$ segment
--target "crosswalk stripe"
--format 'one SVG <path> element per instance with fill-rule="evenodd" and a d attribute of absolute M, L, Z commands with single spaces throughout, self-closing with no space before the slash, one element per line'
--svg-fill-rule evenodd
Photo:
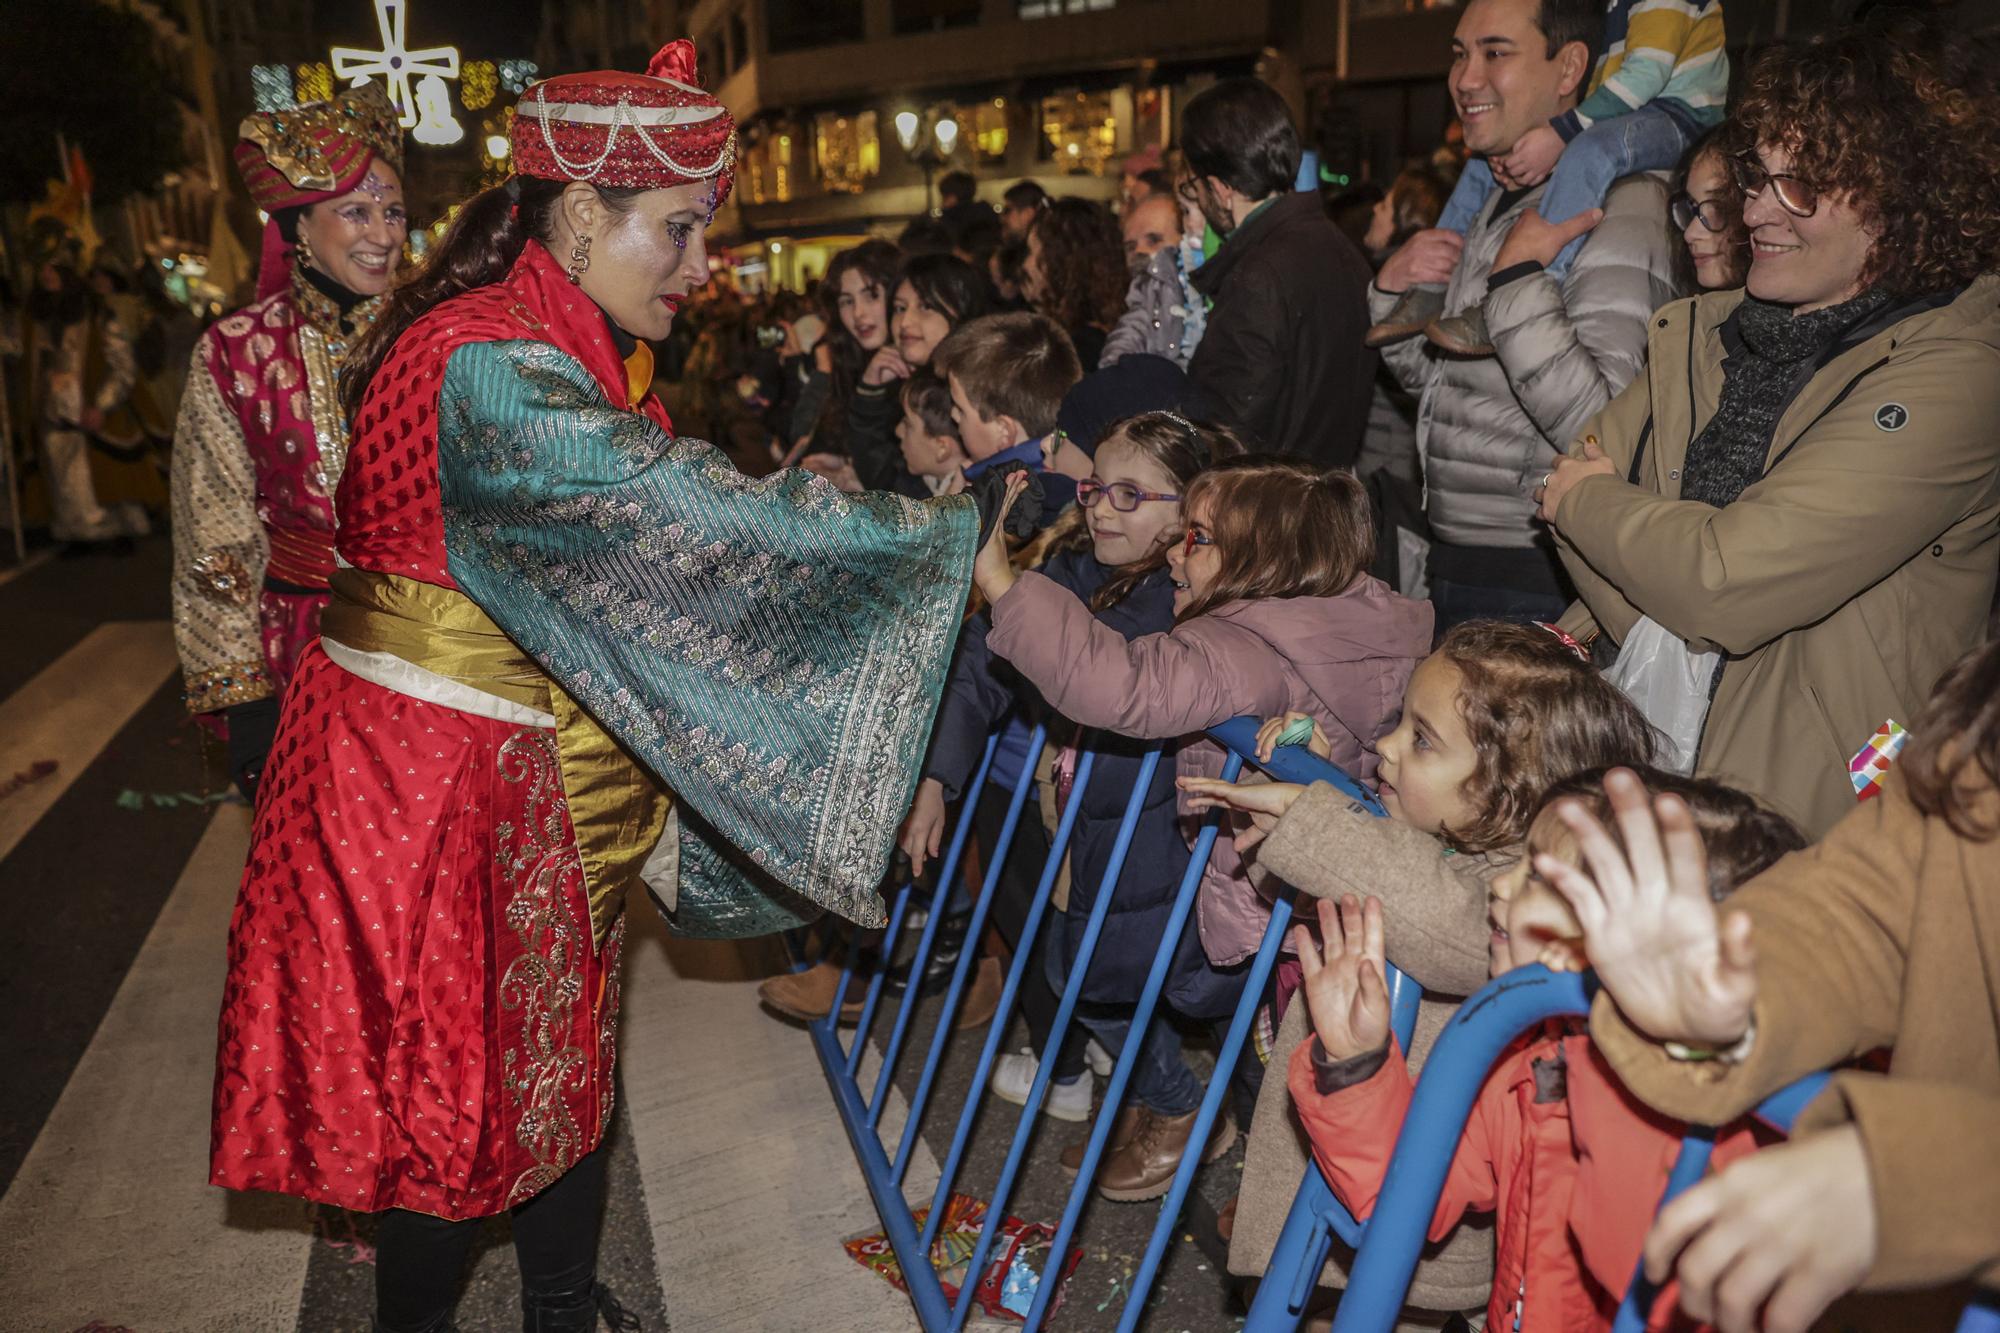
<path fill-rule="evenodd" d="M 0 704 L 0 780 L 43 760 L 55 759 L 57 767 L 50 776 L 30 782 L 0 801 L 0 859 L 4 859 L 178 665 L 170 624 L 164 621 L 122 621 L 103 624 Z"/>
<path fill-rule="evenodd" d="M 238 805 L 218 808 L 82 1059 L 0 1205 L 0 1291 L 6 1291 L 7 1327 L 73 1330 L 94 1320 L 161 1333 L 171 1330 L 280 1330 L 295 1327 L 311 1238 L 306 1204 L 274 1195 L 230 1195 L 205 1183 L 212 1074 L 227 925 L 248 844 L 249 812 Z"/>
<path fill-rule="evenodd" d="M 809 1326 L 817 1333 L 892 1333 L 917 1326 L 907 1297 L 847 1256 L 839 1241 L 880 1227 L 807 1035 L 761 1010 L 755 992 L 776 942 L 706 943 L 670 939 L 647 904 L 634 904 L 628 948 L 621 1072 L 668 1308 L 675 1327 L 723 1333 Z M 937 1163 L 921 1140 L 910 1168 L 910 1187 L 927 1198 L 937 1179 Z M 884 1117 L 892 1144 L 903 1123 L 904 1102 L 894 1090 Z"/>

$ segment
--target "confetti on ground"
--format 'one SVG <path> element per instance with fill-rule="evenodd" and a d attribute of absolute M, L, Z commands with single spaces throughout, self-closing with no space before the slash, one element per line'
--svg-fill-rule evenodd
<path fill-rule="evenodd" d="M 121 809 L 140 810 L 150 807 L 159 808 L 183 805 L 202 806 L 230 803 L 244 803 L 242 797 L 231 789 L 209 793 L 179 792 L 141 792 L 131 789 L 123 789 L 114 800 Z"/>
<path fill-rule="evenodd" d="M 52 775 L 57 769 L 57 762 L 51 759 L 37 760 L 27 768 L 16 772 L 12 777 L 0 780 L 0 798 L 3 798 L 26 786 Z"/>

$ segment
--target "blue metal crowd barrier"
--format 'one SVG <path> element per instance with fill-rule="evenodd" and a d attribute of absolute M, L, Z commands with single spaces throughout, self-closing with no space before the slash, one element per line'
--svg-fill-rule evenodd
<path fill-rule="evenodd" d="M 837 1024 L 864 951 L 850 949 L 829 1016 L 808 1025 L 838 1110 L 925 1333 L 962 1330 L 971 1315 L 977 1281 L 989 1260 L 1055 1061 L 1042 1059 L 1015 1129 L 956 1301 L 949 1300 L 928 1256 L 951 1195 L 1026 968 L 1040 960 L 1034 947 L 1097 756 L 1083 751 L 1015 951 L 921 1230 L 902 1188 L 1008 853 L 1034 785 L 1034 765 L 1025 765 L 1011 791 L 995 848 L 982 848 L 984 874 L 892 1158 L 879 1126 L 921 993 L 923 977 L 952 896 L 998 739 L 989 738 L 937 874 L 905 986 L 871 1091 L 858 1084 L 862 1058 L 915 891 L 908 882 L 895 892 L 885 933 L 867 968 L 862 1009 L 850 1043 L 842 1047 Z M 1590 981 L 1532 966 L 1495 980 L 1467 1001 L 1436 1044 L 1420 1078 L 1374 1214 L 1360 1223 L 1336 1199 L 1316 1166 L 1309 1166 L 1245 1325 L 1246 1333 L 1292 1330 L 1302 1317 L 1335 1235 L 1358 1252 L 1336 1318 L 1336 1333 L 1392 1329 L 1455 1145 L 1474 1098 L 1494 1060 L 1523 1029 L 1547 1017 L 1587 1012 Z M 1203 823 L 1088 1140 L 1077 1177 L 1051 1242 L 1024 1328 L 1032 1333 L 1046 1320 L 1064 1263 L 1217 835 L 1220 819 L 1213 813 Z M 1222 1043 L 1189 1139 L 1191 1149 L 1208 1141 L 1291 919 L 1290 897 L 1281 894 L 1248 972 L 1245 989 Z M 1059 1049 L 1069 1028 L 1161 751 L 1145 754 L 1055 1016 L 1048 1048 Z M 1222 776 L 1234 780 L 1247 760 L 1281 782 L 1328 782 L 1379 814 L 1382 807 L 1345 772 L 1299 748 L 1278 749 L 1267 762 L 1255 759 L 1256 719 L 1238 718 L 1210 732 L 1230 753 Z M 1161 1203 L 1149 1244 L 1129 1284 L 1118 1333 L 1136 1329 L 1202 1156 L 1189 1150 Z M 1391 967 L 1392 1027 L 1408 1050 L 1417 1010 L 1418 988 Z M 1758 1113 L 1783 1130 L 1825 1079 L 1818 1075 L 1772 1098 Z M 1686 1141 L 1666 1198 L 1691 1185 L 1706 1167 L 1709 1141 L 1697 1130 Z M 1639 1329 L 1644 1287 L 1636 1281 L 1619 1316 L 1618 1333 Z M 1960 1332 L 2000 1333 L 2000 1323 L 1976 1326 L 1970 1310 Z M 1040 754 L 1047 736 L 1036 727 L 1026 751 Z"/>

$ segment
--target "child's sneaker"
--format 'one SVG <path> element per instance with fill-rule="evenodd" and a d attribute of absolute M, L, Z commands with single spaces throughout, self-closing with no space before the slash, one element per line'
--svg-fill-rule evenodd
<path fill-rule="evenodd" d="M 1423 333 L 1433 320 L 1444 314 L 1445 293 L 1443 287 L 1427 284 L 1414 285 L 1401 294 L 1396 303 L 1384 320 L 1370 327 L 1363 341 L 1368 348 L 1378 348 Z"/>
<path fill-rule="evenodd" d="M 1457 315 L 1433 319 L 1423 331 L 1430 342 L 1448 352 L 1461 357 L 1483 358 L 1495 355 L 1481 306 L 1474 305 Z"/>
<path fill-rule="evenodd" d="M 1038 1070 L 1038 1061 L 1031 1048 L 1023 1047 L 1019 1053 L 1000 1056 L 995 1063 L 990 1086 L 995 1095 L 1013 1104 L 1025 1106 Z M 1094 1091 L 1094 1078 L 1088 1070 L 1068 1084 L 1051 1079 L 1041 1111 L 1054 1118 L 1074 1123 L 1087 1122 L 1090 1116 Z"/>

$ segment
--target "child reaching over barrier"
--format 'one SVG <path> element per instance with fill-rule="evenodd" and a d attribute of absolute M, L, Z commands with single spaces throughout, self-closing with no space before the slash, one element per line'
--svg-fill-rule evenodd
<path fill-rule="evenodd" d="M 2000 1117 L 2000 785 L 2000 641 L 1992 641 L 1954 665 L 1910 728 L 1912 740 L 1875 798 L 1863 801 L 1810 850 L 1785 860 L 1717 909 L 1700 891 L 1716 853 L 1707 829 L 1624 774 L 1608 778 L 1610 827 L 1602 800 L 1565 814 L 1588 868 L 1567 857 L 1542 867 L 1585 927 L 1585 951 L 1602 984 L 1589 1024 L 1595 1045 L 1637 1100 L 1668 1116 L 1709 1124 L 1739 1115 L 1799 1077 L 1886 1046 L 1892 1050 L 1887 1074 L 1843 1069 L 1795 1122 L 1793 1140 L 1706 1178 L 1663 1210 L 1645 1246 L 1649 1277 L 1679 1277 L 1683 1308 L 1728 1330 L 1803 1331 L 1843 1292 L 1861 1291 L 1827 1316 L 1841 1328 L 1952 1329 L 1971 1284 L 2000 1291 L 2000 1156 L 1993 1134 Z"/>
<path fill-rule="evenodd" d="M 1651 761 L 1654 732 L 1627 696 L 1606 681 L 1566 637 L 1539 625 L 1477 620 L 1455 627 L 1412 674 L 1396 729 L 1379 742 L 1378 792 L 1389 818 L 1378 817 L 1328 784 L 1231 784 L 1204 779 L 1181 783 L 1193 810 L 1227 806 L 1252 821 L 1238 841 L 1255 846 L 1264 870 L 1315 897 L 1379 894 L 1395 949 L 1394 960 L 1424 991 L 1409 1059 L 1418 1070 L 1458 1002 L 1488 980 L 1487 903 L 1494 879 L 1516 866 L 1540 795 L 1556 782 L 1583 770 Z M 1238 1274 L 1259 1274 L 1267 1263 L 1306 1160 L 1290 1127 L 1293 1116 L 1283 1080 L 1269 1080 L 1259 1098 L 1237 1211 L 1232 1215 L 1230 1268 Z M 1419 1266 L 1411 1301 L 1430 1310 L 1458 1310 L 1484 1304 L 1491 1258 L 1483 1236 L 1467 1232 Z M 1280 1006 L 1275 1051 L 1289 1050 L 1305 1036 L 1304 1017 Z M 1260 734 L 1261 755 L 1267 757 L 1292 716 L 1271 719 Z M 1287 1001 L 1300 973 L 1295 960 L 1279 963 L 1279 999 Z M 1317 737 L 1310 747 L 1326 758 L 1330 749 Z M 1336 1266 L 1328 1281 L 1345 1281 Z"/>
<path fill-rule="evenodd" d="M 1309 713 L 1333 739 L 1334 752 L 1352 769 L 1373 773 L 1375 740 L 1387 729 L 1411 669 L 1429 642 L 1430 606 L 1403 598 L 1366 574 L 1374 539 L 1366 495 L 1351 475 L 1269 457 L 1222 460 L 1196 478 L 1183 493 L 1184 533 L 1165 553 L 1174 594 L 1172 629 L 1128 639 L 1092 618 L 1086 608 L 1044 576 L 1015 573 L 991 542 L 975 563 L 975 584 L 994 603 L 988 649 L 1009 661 L 1053 708 L 1082 725 L 1137 739 L 1184 738 L 1175 766 L 1181 776 L 1215 775 L 1225 754 L 1200 732 L 1235 716 L 1297 710 Z M 1237 969 L 1236 987 L 1195 996 L 1171 976 L 1165 1000 L 1190 1018 L 1219 1019 L 1234 1010 L 1242 974 L 1268 923 L 1270 908 L 1235 850 L 1223 839 L 1205 868 L 1196 906 L 1200 947 L 1215 969 Z M 1172 1144 L 1141 1145 L 1163 1179 L 1171 1175 Z M 1243 1092 L 1255 1089 L 1255 1062 L 1241 1062 Z M 1183 812 L 1182 833 L 1192 843 L 1196 822 Z"/>
<path fill-rule="evenodd" d="M 1117 422 L 1094 445 L 1093 474 L 1078 485 L 1079 508 L 1059 528 L 1054 551 L 1039 573 L 1124 640 L 1173 628 L 1173 593 L 1164 553 L 1183 533 L 1180 498 L 1203 467 L 1242 450 L 1233 433 L 1153 410 Z M 997 1096 L 1023 1105 L 1046 1049 L 1059 995 L 1104 879 L 1126 804 L 1147 746 L 1115 738 L 1089 737 L 1098 754 L 1093 779 L 1082 795 L 1068 851 L 1069 891 L 1062 912 L 1045 926 L 1018 995 L 1032 1048 L 999 1059 L 991 1083 Z M 1120 1050 L 1189 855 L 1176 829 L 1172 760 L 1168 756 L 1151 783 L 1082 994 L 1078 1022 L 1111 1053 Z M 981 612 L 964 628 L 902 844 L 917 868 L 938 855 L 947 825 L 946 803 L 965 795 L 988 734 L 1020 706 L 1041 707 L 1033 688 L 989 650 L 989 616 Z M 1158 1127 L 1149 1138 L 1188 1138 L 1203 1085 L 1181 1060 L 1176 1030 L 1159 1014 L 1130 1084 L 1131 1113 Z M 1021 820 L 996 890 L 992 919 L 1016 949 L 1049 846 L 1044 828 L 1031 812 Z M 1095 1082 L 1085 1066 L 1083 1036 L 1074 1033 L 1060 1051 L 1043 1111 L 1061 1120 L 1089 1119 Z M 1105 1189 L 1116 1199 L 1148 1198 L 1164 1191 L 1172 1173 L 1114 1152 L 1104 1165 Z M 983 847 L 992 848 L 1011 788 L 989 785 L 974 814 Z M 1048 719 L 1052 738 L 1065 747 L 1053 777 L 1060 801 L 1080 740 L 1062 717 Z"/>
<path fill-rule="evenodd" d="M 1401 597 L 1365 573 L 1372 557 L 1373 529 L 1365 493 L 1352 475 L 1265 456 L 1222 461 L 1195 479 L 1183 497 L 1184 535 L 1167 549 L 1175 619 L 1171 631 L 1126 639 L 1094 621 L 1075 599 L 1036 573 L 1016 574 L 991 542 L 975 563 L 975 585 L 994 603 L 990 650 L 1012 662 L 1057 710 L 1081 724 L 1136 738 L 1193 737 L 1179 751 L 1181 777 L 1214 776 L 1223 767 L 1223 749 L 1197 733 L 1243 714 L 1306 712 L 1331 736 L 1334 760 L 1367 778 L 1376 770 L 1376 740 L 1388 730 L 1409 675 L 1429 640 L 1430 606 Z M 1232 846 L 1219 841 L 1197 899 L 1200 939 L 1212 962 L 1224 968 L 1243 962 L 1257 949 L 1270 910 Z"/>
<path fill-rule="evenodd" d="M 1486 1326 L 1498 1329 L 1607 1330 L 1634 1271 L 1683 1128 L 1648 1111 L 1620 1085 L 1578 1020 L 1553 1020 L 1522 1036 L 1497 1062 L 1477 1097 L 1448 1172 L 1429 1234 L 1441 1239 L 1470 1211 L 1495 1214 L 1497 1256 Z M 1289 1057 L 1288 1083 L 1314 1153 L 1335 1192 L 1358 1218 L 1373 1210 L 1415 1085 L 1389 1032 L 1383 913 L 1378 899 L 1318 903 L 1324 954 L 1302 925 L 1292 935 L 1306 975 L 1301 989 L 1314 1031 Z M 1606 811 L 1601 771 L 1559 783 L 1530 828 L 1526 858 L 1495 881 L 1491 898 L 1490 965 L 1494 977 L 1537 961 L 1558 970 L 1584 967 L 1587 935 L 1544 871 L 1580 861 L 1577 839 L 1558 807 L 1574 803 Z M 1746 794 L 1718 784 L 1647 769 L 1640 777 L 1704 832 L 1711 852 L 1700 892 L 1717 900 L 1806 842 L 1796 827 Z M 1760 1132 L 1741 1121 L 1717 1133 L 1713 1161 L 1723 1165 L 1756 1149 Z M 1680 1327 L 1671 1288 L 1655 1302 L 1648 1327 Z"/>

